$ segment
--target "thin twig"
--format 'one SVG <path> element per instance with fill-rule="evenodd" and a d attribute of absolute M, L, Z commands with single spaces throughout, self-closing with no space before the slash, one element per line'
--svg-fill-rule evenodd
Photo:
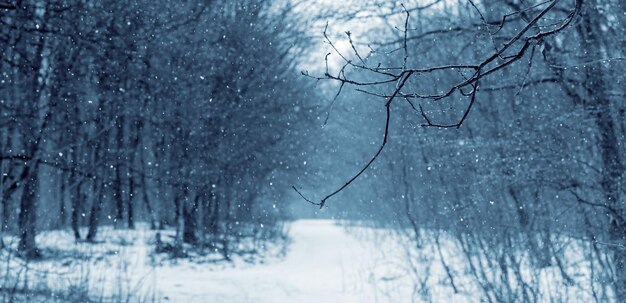
<path fill-rule="evenodd" d="M 390 121 L 391 119 L 391 105 L 412 74 L 413 73 L 409 72 L 403 77 L 399 83 L 398 87 L 393 94 L 385 104 L 386 110 L 386 116 L 384 133 L 382 142 L 377 151 L 371 159 L 351 178 L 343 185 L 339 188 L 322 199 L 319 204 L 321 209 L 323 208 L 327 200 L 331 198 L 346 188 L 351 184 L 364 173 L 379 156 L 382 152 L 388 141 Z"/>
<path fill-rule="evenodd" d="M 295 193 L 298 193 L 302 199 L 306 200 L 305 201 L 314 205 L 320 205 L 320 203 L 315 202 L 311 200 L 306 197 L 294 186 L 291 187 L 297 192 Z"/>

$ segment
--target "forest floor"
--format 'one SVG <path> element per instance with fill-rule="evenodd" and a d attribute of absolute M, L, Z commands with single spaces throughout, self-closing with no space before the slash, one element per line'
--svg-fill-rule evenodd
<path fill-rule="evenodd" d="M 167 298 L 173 302 L 253 302 L 257 303 L 270 302 L 284 302 L 319 303 L 382 302 L 377 299 L 373 286 L 367 282 L 373 247 L 351 235 L 342 227 L 331 221 L 321 220 L 299 220 L 290 225 L 290 235 L 292 240 L 284 259 L 269 260 L 264 264 L 253 264 L 241 263 L 216 269 L 208 269 L 201 265 L 183 264 L 176 266 L 159 267 L 156 271 L 156 282 L 163 298 Z"/>
<path fill-rule="evenodd" d="M 253 302 L 257 303 L 282 302 L 316 303 L 451 302 L 477 302 L 481 300 L 481 291 L 464 265 L 464 257 L 452 238 L 443 233 L 424 231 L 424 245 L 417 250 L 412 242 L 402 242 L 404 235 L 385 230 L 354 226 L 346 227 L 330 220 L 299 220 L 289 224 L 290 242 L 285 252 L 277 257 L 251 259 L 236 257 L 233 261 L 173 259 L 163 254 L 154 254 L 155 232 L 142 225 L 134 230 L 118 230 L 108 227 L 101 230 L 98 244 L 75 242 L 70 231 L 54 231 L 42 232 L 37 239 L 45 258 L 36 262 L 26 263 L 3 250 L 0 256 L 0 302 L 186 302 L 191 303 L 214 302 L 234 303 Z M 541 293 L 550 294 L 554 299 L 538 301 L 559 301 L 558 298 L 576 298 L 583 302 L 590 302 L 590 293 L 584 283 L 589 273 L 583 269 L 584 257 L 577 256 L 575 243 L 563 253 L 570 255 L 568 268 L 575 268 L 574 283 L 564 288 L 555 267 L 545 268 L 529 279 L 541 285 Z M 442 260 L 443 255 L 455 281 L 451 284 Z M 6 236 L 5 243 L 15 247 L 15 241 Z M 435 238 L 439 239 L 440 249 L 435 249 Z M 10 301 L 11 296 L 19 299 Z"/>
<path fill-rule="evenodd" d="M 230 303 L 249 302 L 313 302 L 340 303 L 394 302 L 389 298 L 385 298 L 376 282 L 394 280 L 386 277 L 378 278 L 372 270 L 381 259 L 375 256 L 375 243 L 348 232 L 345 228 L 329 220 L 298 220 L 289 225 L 291 241 L 283 257 L 269 258 L 253 263 L 238 258 L 231 262 L 219 262 L 199 263 L 182 259 L 176 260 L 154 255 L 154 232 L 141 225 L 135 230 L 119 230 L 104 228 L 98 237 L 107 240 L 98 244 L 76 243 L 68 231 L 55 231 L 43 232 L 37 239 L 46 259 L 29 263 L 3 253 L 0 275 L 3 290 L 15 289 L 17 293 L 23 288 L 49 299 L 34 300 L 31 296 L 27 301 L 49 302 L 50 296 L 56 296 L 59 302 L 79 300 L 83 297 L 93 300 L 94 295 L 103 301 L 154 302 L 226 302 Z M 0 301 L 6 299 L 8 295 L 0 293 Z M 8 245 L 16 245 L 7 237 Z M 400 295 L 395 288 L 394 293 Z"/>

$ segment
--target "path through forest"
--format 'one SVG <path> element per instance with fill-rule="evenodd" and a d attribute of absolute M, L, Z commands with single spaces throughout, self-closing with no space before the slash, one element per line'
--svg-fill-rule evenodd
<path fill-rule="evenodd" d="M 164 299 L 174 302 L 228 302 L 232 303 L 247 302 L 324 302 L 328 303 L 371 302 L 385 302 L 373 292 L 370 276 L 372 246 L 347 233 L 345 229 L 328 220 L 301 220 L 291 224 L 290 233 L 293 240 L 284 260 L 272 260 L 267 264 L 245 265 L 216 270 L 208 270 L 200 265 L 182 265 L 190 267 L 160 267 L 156 269 L 157 288 Z"/>

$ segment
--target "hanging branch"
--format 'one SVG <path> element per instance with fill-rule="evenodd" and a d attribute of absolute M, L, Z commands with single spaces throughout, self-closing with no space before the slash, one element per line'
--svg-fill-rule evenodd
<path fill-rule="evenodd" d="M 294 186 L 292 187 L 305 201 L 323 208 L 328 200 L 342 191 L 350 185 L 364 173 L 380 155 L 388 142 L 392 102 L 399 97 L 404 99 L 410 104 L 414 111 L 418 111 L 410 99 L 422 99 L 434 101 L 440 101 L 449 97 L 456 92 L 469 98 L 468 102 L 462 115 L 455 123 L 436 123 L 426 113 L 420 104 L 419 112 L 425 122 L 422 126 L 444 128 L 460 128 L 467 119 L 474 105 L 477 101 L 480 80 L 494 73 L 507 67 L 523 58 L 530 48 L 534 54 L 535 45 L 542 42 L 544 38 L 558 33 L 568 27 L 580 12 L 583 0 L 575 0 L 574 9 L 551 30 L 539 31 L 532 35 L 526 35 L 532 27 L 537 29 L 537 25 L 561 0 L 548 0 L 507 15 L 503 17 L 498 29 L 493 33 L 489 32 L 490 36 L 499 32 L 505 25 L 507 18 L 538 7 L 545 6 L 542 10 L 511 38 L 498 48 L 491 36 L 494 46 L 493 53 L 477 63 L 473 64 L 453 64 L 429 67 L 415 68 L 408 68 L 408 41 L 412 39 L 407 35 L 410 16 L 409 10 L 402 4 L 403 11 L 406 16 L 403 33 L 402 46 L 397 50 L 402 50 L 404 54 L 402 67 L 393 67 L 369 66 L 366 61 L 358 52 L 352 40 L 350 32 L 346 32 L 350 44 L 355 55 L 359 59 L 357 64 L 340 52 L 327 34 L 328 22 L 324 29 L 323 36 L 332 49 L 345 63 L 336 76 L 329 73 L 328 60 L 329 53 L 325 58 L 326 70 L 323 76 L 317 77 L 303 71 L 303 75 L 319 80 L 328 80 L 340 82 L 340 86 L 329 107 L 330 110 L 346 84 L 357 86 L 357 91 L 387 99 L 385 103 L 385 126 L 382 141 L 376 152 L 365 165 L 344 184 L 334 191 L 322 198 L 319 203 L 307 198 Z M 429 74 L 437 71 L 455 71 L 464 75 L 463 71 L 471 72 L 468 77 L 463 76 L 463 80 L 451 86 L 443 92 L 438 94 L 404 93 L 401 91 L 414 74 Z M 384 78 L 376 81 L 364 81 L 347 78 L 345 71 L 348 67 Z M 367 89 L 375 87 L 395 83 L 395 89 L 389 95 L 372 92 Z M 469 1 L 479 15 L 483 25 L 490 25 L 473 1 Z M 519 45 L 518 51 L 510 55 L 506 53 L 515 45 Z M 465 88 L 470 88 L 469 92 L 464 92 Z"/>

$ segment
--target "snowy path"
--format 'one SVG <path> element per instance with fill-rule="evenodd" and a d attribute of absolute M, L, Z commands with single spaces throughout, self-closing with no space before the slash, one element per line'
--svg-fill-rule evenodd
<path fill-rule="evenodd" d="M 240 266 L 222 269 L 207 269 L 200 265 L 185 265 L 189 268 L 171 267 L 157 267 L 156 277 L 157 289 L 161 294 L 161 298 L 173 302 L 223 302 L 228 303 L 251 302 L 259 303 L 268 302 L 322 302 L 327 303 L 374 302 L 378 301 L 375 295 L 371 294 L 371 288 L 362 281 L 367 279 L 368 250 L 364 243 L 347 234 L 343 228 L 335 225 L 332 221 L 312 220 L 302 220 L 294 223 L 291 227 L 292 243 L 285 259 L 268 264 Z"/>

